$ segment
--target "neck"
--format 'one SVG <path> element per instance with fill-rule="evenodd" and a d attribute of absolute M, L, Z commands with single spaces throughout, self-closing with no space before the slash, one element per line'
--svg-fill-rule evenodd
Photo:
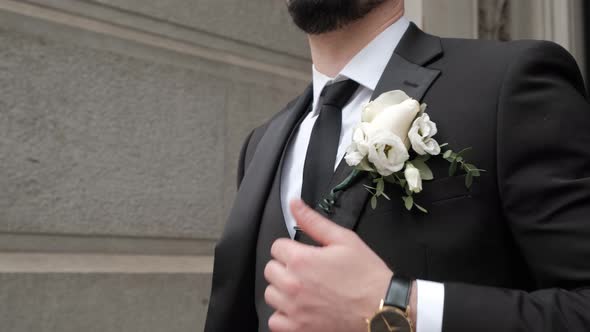
<path fill-rule="evenodd" d="M 391 25 L 402 17 L 404 13 L 404 1 L 396 0 L 391 0 L 384 3 L 362 18 L 337 30 L 322 34 L 314 35 L 308 35 L 312 58 L 314 64 L 317 70 L 330 77 L 335 77 L 346 65 L 350 60 L 377 36 Z"/>

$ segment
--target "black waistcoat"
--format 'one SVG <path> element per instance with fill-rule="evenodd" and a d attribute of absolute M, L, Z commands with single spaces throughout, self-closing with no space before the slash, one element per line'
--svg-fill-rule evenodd
<path fill-rule="evenodd" d="M 264 268 L 271 258 L 270 249 L 275 240 L 282 238 L 289 238 L 289 234 L 285 222 L 285 218 L 282 210 L 280 186 L 285 156 L 294 136 L 302 122 L 310 110 L 311 105 L 308 105 L 308 111 L 303 114 L 289 136 L 285 150 L 281 158 L 261 219 L 256 249 L 255 284 L 255 303 L 258 320 L 258 332 L 269 332 L 268 320 L 275 311 L 264 301 L 264 293 L 268 283 L 264 277 Z"/>
<path fill-rule="evenodd" d="M 279 238 L 288 238 L 289 234 L 286 226 L 281 204 L 280 193 L 281 170 L 282 162 L 276 174 L 264 211 L 260 225 L 256 251 L 255 284 L 255 302 L 259 325 L 259 332 L 268 332 L 268 320 L 274 311 L 271 307 L 267 305 L 264 299 L 264 293 L 268 284 L 264 277 L 264 268 L 271 258 L 270 249 L 274 241 Z"/>

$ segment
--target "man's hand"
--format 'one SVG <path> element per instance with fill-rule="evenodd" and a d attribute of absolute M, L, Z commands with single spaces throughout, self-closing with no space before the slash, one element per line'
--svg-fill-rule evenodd
<path fill-rule="evenodd" d="M 377 310 L 380 302 L 387 290 L 392 272 L 382 260 L 353 232 L 341 227 L 326 219 L 308 207 L 302 201 L 293 201 L 290 206 L 299 228 L 323 247 L 308 246 L 288 239 L 279 239 L 272 245 L 271 252 L 273 259 L 267 264 L 264 273 L 269 285 L 265 293 L 265 301 L 276 310 L 268 322 L 270 329 L 275 332 L 299 331 L 312 332 L 348 331 L 353 332 L 365 331 L 367 327 L 366 319 L 372 316 Z"/>

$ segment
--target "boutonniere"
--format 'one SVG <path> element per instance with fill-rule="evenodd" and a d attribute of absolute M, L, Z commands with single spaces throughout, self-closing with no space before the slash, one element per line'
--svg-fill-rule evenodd
<path fill-rule="evenodd" d="M 350 187 L 357 177 L 368 172 L 372 178 L 372 186 L 364 185 L 372 196 L 370 202 L 373 209 L 377 208 L 378 198 L 392 199 L 385 193 L 386 183 L 402 187 L 404 205 L 409 211 L 415 207 L 426 214 L 426 209 L 418 204 L 414 196 L 422 191 L 424 182 L 435 179 L 428 165 L 429 158 L 442 157 L 450 163 L 449 176 L 454 175 L 459 169 L 465 172 L 465 186 L 470 188 L 475 177 L 479 177 L 483 171 L 472 164 L 467 163 L 464 156 L 468 149 L 457 152 L 447 148 L 445 153 L 440 150 L 448 144 L 439 144 L 434 137 L 437 133 L 437 127 L 426 112 L 427 104 L 421 104 L 402 91 L 398 90 L 385 93 L 363 107 L 361 123 L 354 130 L 352 142 L 348 148 L 345 157 L 346 163 L 354 168 L 351 174 L 341 183 L 331 190 L 330 194 L 318 206 L 327 213 L 330 213 L 339 193 Z M 411 160 L 411 154 L 416 156 Z"/>

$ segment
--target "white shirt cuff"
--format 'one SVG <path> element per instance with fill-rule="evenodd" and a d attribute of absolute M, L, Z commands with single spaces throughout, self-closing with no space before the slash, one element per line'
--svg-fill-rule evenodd
<path fill-rule="evenodd" d="M 444 303 L 444 284 L 429 281 L 417 280 L 417 313 L 416 332 L 442 332 L 443 313 Z"/>

